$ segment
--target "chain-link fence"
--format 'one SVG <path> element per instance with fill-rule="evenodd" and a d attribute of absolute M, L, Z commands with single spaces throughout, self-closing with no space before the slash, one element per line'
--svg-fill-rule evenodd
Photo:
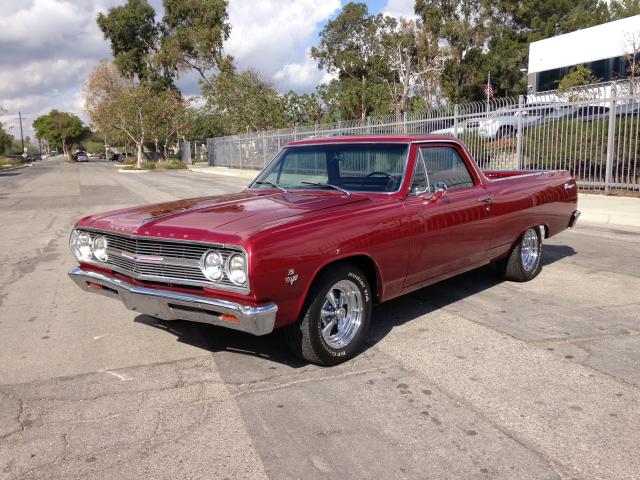
<path fill-rule="evenodd" d="M 639 136 L 640 132 L 640 89 L 630 81 L 589 86 L 563 93 L 546 92 L 511 98 L 493 99 L 487 102 L 475 102 L 451 105 L 423 112 L 409 112 L 399 119 L 394 116 L 370 117 L 364 119 L 259 132 L 208 139 L 206 148 L 210 165 L 250 169 L 262 169 L 284 145 L 291 141 L 311 138 L 344 135 L 417 133 L 450 135 L 463 140 L 482 169 L 567 169 L 576 178 L 581 189 L 586 190 L 618 191 L 636 195 L 640 194 Z"/>

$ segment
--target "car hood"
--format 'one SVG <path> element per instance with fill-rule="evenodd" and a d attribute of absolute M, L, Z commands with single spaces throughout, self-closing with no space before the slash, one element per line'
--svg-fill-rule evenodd
<path fill-rule="evenodd" d="M 345 195 L 340 192 L 320 191 L 277 193 L 246 191 L 236 194 L 188 199 L 165 203 L 130 208 L 87 217 L 79 222 L 80 226 L 134 235 L 216 242 L 229 241 L 236 241 L 275 222 L 290 218 L 292 219 L 322 210 L 343 206 L 367 200 L 367 196 L 354 194 L 350 196 Z"/>

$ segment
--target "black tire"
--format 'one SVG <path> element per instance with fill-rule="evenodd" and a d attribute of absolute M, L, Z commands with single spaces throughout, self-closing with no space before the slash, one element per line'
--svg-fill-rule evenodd
<path fill-rule="evenodd" d="M 508 256 L 496 262 L 496 268 L 499 275 L 508 281 L 523 282 L 530 281 L 538 275 L 542 268 L 542 238 L 541 231 L 538 227 L 533 227 L 528 229 L 521 235 Z M 537 254 L 532 265 L 528 266 L 523 256 L 523 250 L 531 246 L 531 236 L 528 242 L 526 237 L 535 234 L 536 241 L 535 250 Z"/>
<path fill-rule="evenodd" d="M 367 278 L 358 268 L 351 264 L 341 264 L 322 272 L 313 283 L 299 319 L 296 323 L 285 327 L 284 332 L 285 338 L 292 352 L 304 360 L 320 365 L 327 366 L 336 365 L 352 358 L 358 353 L 366 337 L 371 318 L 372 300 L 371 290 Z M 354 327 L 354 335 L 345 346 L 339 347 L 332 346 L 325 338 L 322 332 L 321 310 L 327 301 L 327 296 L 330 290 L 341 282 L 351 282 L 346 284 L 356 286 L 354 293 L 360 296 L 361 314 L 358 327 Z M 333 328 L 337 329 L 337 323 Z"/>

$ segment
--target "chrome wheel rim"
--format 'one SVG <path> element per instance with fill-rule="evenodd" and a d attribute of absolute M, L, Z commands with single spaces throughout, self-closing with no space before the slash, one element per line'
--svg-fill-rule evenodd
<path fill-rule="evenodd" d="M 347 346 L 353 339 L 359 330 L 362 323 L 363 307 L 363 302 L 361 293 L 355 283 L 349 280 L 341 280 L 332 286 L 326 294 L 320 313 L 320 326 L 323 339 L 328 345 L 334 349 L 341 349 Z"/>
<path fill-rule="evenodd" d="M 523 269 L 527 271 L 533 271 L 537 266 L 540 254 L 540 241 L 537 232 L 533 229 L 528 229 L 523 236 L 521 247 L 521 260 Z"/>

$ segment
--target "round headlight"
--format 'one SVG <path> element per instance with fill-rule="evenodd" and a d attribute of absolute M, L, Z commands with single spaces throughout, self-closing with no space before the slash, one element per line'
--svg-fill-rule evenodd
<path fill-rule="evenodd" d="M 76 257 L 80 261 L 87 261 L 91 260 L 92 256 L 92 242 L 91 238 L 89 234 L 85 232 L 80 232 L 75 229 L 71 236 L 70 241 L 72 251 Z"/>
<path fill-rule="evenodd" d="M 92 245 L 92 251 L 94 256 L 99 260 L 106 263 L 108 257 L 107 254 L 107 239 L 103 236 L 98 236 L 93 239 Z"/>
<path fill-rule="evenodd" d="M 245 258 L 241 255 L 237 254 L 230 257 L 228 262 L 227 269 L 227 275 L 232 282 L 238 285 L 242 285 L 246 283 L 247 278 Z"/>
<path fill-rule="evenodd" d="M 206 253 L 203 259 L 202 264 L 202 270 L 206 277 L 213 281 L 217 281 L 220 280 L 223 274 L 223 265 L 224 263 L 221 254 L 215 251 L 211 251 Z"/>

